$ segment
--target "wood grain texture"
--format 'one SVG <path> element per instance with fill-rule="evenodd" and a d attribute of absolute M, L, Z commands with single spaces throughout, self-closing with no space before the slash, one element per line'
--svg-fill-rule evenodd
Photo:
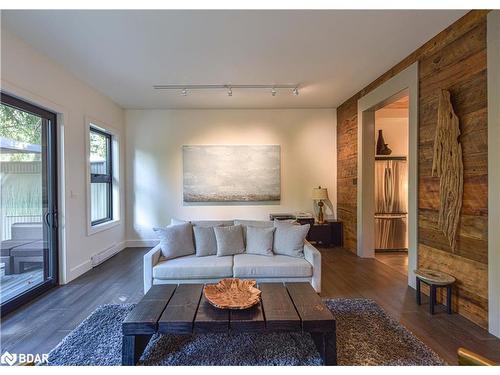
<path fill-rule="evenodd" d="M 462 150 L 460 139 L 460 131 L 459 120 L 452 106 L 449 90 L 441 90 L 439 94 L 437 123 L 435 133 L 434 150 L 434 154 L 432 166 L 432 175 L 440 178 L 438 227 L 444 234 L 453 252 L 456 250 L 456 237 L 462 204 L 463 188 L 463 173 Z"/>
<path fill-rule="evenodd" d="M 230 310 L 230 327 L 233 331 L 248 332 L 263 332 L 266 328 L 266 324 L 264 318 L 263 308 L 261 303 L 257 304 L 244 310 Z"/>
<path fill-rule="evenodd" d="M 225 278 L 214 284 L 208 284 L 204 286 L 203 293 L 207 300 L 215 307 L 223 309 L 246 309 L 259 303 L 260 299 L 261 291 L 255 287 L 257 281 L 253 280 L 245 280 L 237 278 Z"/>
<path fill-rule="evenodd" d="M 281 331 L 295 331 L 301 327 L 301 321 L 286 289 L 283 283 L 262 283 L 258 285 L 262 292 L 261 296 L 266 318 L 266 325 L 271 329 Z"/>
<path fill-rule="evenodd" d="M 203 284 L 180 284 L 175 291 L 175 292 L 158 321 L 158 331 L 162 333 L 192 334 L 194 320 L 198 307 L 202 292 Z"/>
<path fill-rule="evenodd" d="M 302 330 L 309 332 L 331 332 L 335 330 L 335 323 L 331 312 L 325 305 L 309 283 L 292 283 L 287 282 L 285 285 L 296 309 L 302 321 Z"/>
<path fill-rule="evenodd" d="M 122 324 L 122 331 L 123 335 L 143 334 L 154 334 L 157 330 L 159 319 L 175 290 L 178 285 L 153 285 L 144 297 L 125 318 Z"/>
<path fill-rule="evenodd" d="M 415 62 L 419 61 L 419 86 L 418 197 L 419 218 L 418 249 L 419 266 L 437 269 L 450 273 L 458 279 L 454 310 L 486 328 L 487 322 L 487 256 L 488 229 L 487 224 L 488 207 L 487 108 L 486 25 L 487 11 L 472 11 L 447 28 L 337 108 L 337 130 L 338 148 L 337 152 L 338 218 L 344 222 L 345 246 L 351 251 L 355 251 L 357 243 L 356 221 L 357 205 L 356 201 L 357 153 L 357 100 Z M 432 176 L 433 149 L 438 110 L 439 94 L 442 89 L 450 91 L 453 108 L 460 119 L 460 125 L 463 160 L 463 201 L 457 231 L 455 253 L 438 226 L 439 202 L 439 178 Z M 476 267 L 477 284 L 481 290 L 471 287 L 468 274 L 472 267 Z M 449 256 L 453 261 L 441 263 Z"/>
<path fill-rule="evenodd" d="M 229 329 L 229 316 L 230 310 L 225 310 L 219 309 L 211 305 L 208 301 L 204 295 L 202 295 L 196 316 L 194 322 L 194 333 L 219 332 L 227 332 Z"/>

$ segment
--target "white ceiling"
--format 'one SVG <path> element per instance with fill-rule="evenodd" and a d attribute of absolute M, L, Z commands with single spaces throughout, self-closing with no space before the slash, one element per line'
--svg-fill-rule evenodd
<path fill-rule="evenodd" d="M 81 79 L 110 97 L 124 108 L 282 108 L 335 107 L 397 63 L 421 45 L 466 13 L 462 10 L 307 11 L 177 11 L 160 10 L 150 11 L 52 11 L 2 11 L 3 25 L 45 54 L 56 60 Z M 192 93 L 185 97 L 178 92 L 156 91 L 151 88 L 155 84 L 193 84 L 300 84 L 300 94 L 297 98 L 288 91 L 279 91 L 275 98 L 260 89 L 242 92 L 235 89 L 232 98 L 221 90 Z"/>

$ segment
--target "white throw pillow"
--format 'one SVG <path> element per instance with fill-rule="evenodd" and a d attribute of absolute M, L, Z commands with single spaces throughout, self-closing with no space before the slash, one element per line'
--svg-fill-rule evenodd
<path fill-rule="evenodd" d="M 239 254 L 244 253 L 245 249 L 243 239 L 242 229 L 241 225 L 233 225 L 235 226 L 218 227 L 214 227 L 214 229 L 217 245 L 217 256 L 223 256 Z"/>
<path fill-rule="evenodd" d="M 273 256 L 273 246 L 275 227 L 260 227 L 246 226 L 246 252 L 249 254 L 253 254 L 269 256 Z"/>
<path fill-rule="evenodd" d="M 275 220 L 274 224 L 276 229 L 274 235 L 274 243 L 273 250 L 275 254 L 284 255 L 295 257 L 303 258 L 304 256 L 303 250 L 306 237 L 310 228 L 310 224 L 300 225 L 292 223 Z"/>
<path fill-rule="evenodd" d="M 195 250 L 193 240 L 193 234 L 192 225 L 189 223 L 183 223 L 185 224 L 171 225 L 165 228 L 154 228 L 154 230 L 158 235 L 160 239 L 160 246 L 162 255 L 167 259 L 171 259 L 183 256 L 194 254 Z"/>

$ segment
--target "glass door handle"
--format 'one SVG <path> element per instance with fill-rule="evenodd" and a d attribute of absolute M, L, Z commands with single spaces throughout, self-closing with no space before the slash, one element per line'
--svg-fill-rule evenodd
<path fill-rule="evenodd" d="M 47 227 L 51 228 L 51 226 L 49 218 L 50 214 L 50 211 L 47 211 L 44 215 L 44 222 L 47 226 Z"/>
<path fill-rule="evenodd" d="M 47 226 L 52 229 L 58 228 L 57 227 L 57 211 L 47 211 L 44 216 L 44 221 Z"/>

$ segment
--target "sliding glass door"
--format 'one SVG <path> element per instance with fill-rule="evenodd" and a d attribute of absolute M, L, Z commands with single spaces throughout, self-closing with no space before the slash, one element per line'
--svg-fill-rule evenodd
<path fill-rule="evenodd" d="M 1 278 L 0 283 L 1 313 L 3 315 L 34 298 L 57 284 L 58 269 L 57 220 L 56 132 L 56 114 L 1 92 L 0 117 L 0 186 L 0 237 L 1 243 L 0 274 Z"/>

